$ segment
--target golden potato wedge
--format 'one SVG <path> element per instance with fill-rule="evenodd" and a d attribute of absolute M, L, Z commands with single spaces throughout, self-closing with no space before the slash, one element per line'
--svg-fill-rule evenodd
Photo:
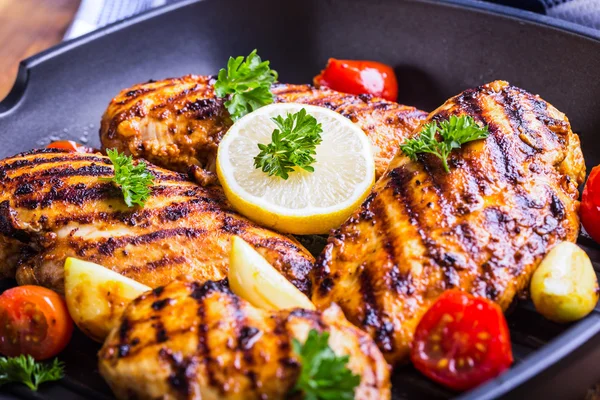
<path fill-rule="evenodd" d="M 232 246 L 230 254 L 230 262 L 228 276 L 230 286 L 233 292 L 257 307 L 270 310 L 282 309 L 299 307 L 313 310 L 316 308 L 311 301 L 262 257 L 252 246 L 236 235 L 232 240 Z"/>
<path fill-rule="evenodd" d="M 65 297 L 69 312 L 75 323 L 86 335 L 95 340 L 101 342 L 105 339 L 109 332 L 118 321 L 125 307 L 134 299 L 151 288 L 119 274 L 100 265 L 73 258 L 67 258 L 65 265 Z"/>
<path fill-rule="evenodd" d="M 561 323 L 571 322 L 581 319 L 591 312 L 597 304 L 599 296 L 599 290 L 597 278 L 591 262 L 587 254 L 575 244 L 570 242 L 562 242 L 553 248 L 545 257 L 532 277 L 530 288 L 532 300 L 537 310 L 548 319 Z"/>

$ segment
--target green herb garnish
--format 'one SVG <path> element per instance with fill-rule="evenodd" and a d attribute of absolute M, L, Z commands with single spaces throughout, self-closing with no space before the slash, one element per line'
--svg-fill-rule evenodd
<path fill-rule="evenodd" d="M 148 170 L 145 162 L 141 161 L 134 165 L 132 157 L 127 155 L 118 153 L 117 149 L 108 149 L 107 154 L 113 164 L 115 175 L 111 178 L 102 178 L 100 180 L 111 181 L 120 187 L 123 193 L 125 203 L 131 208 L 136 204 L 140 206 L 144 205 L 150 194 L 150 188 L 153 184 L 154 176 Z"/>
<path fill-rule="evenodd" d="M 268 145 L 258 144 L 260 152 L 254 159 L 254 166 L 271 176 L 275 175 L 284 179 L 288 179 L 288 174 L 298 167 L 310 172 L 314 172 L 314 168 L 310 165 L 315 162 L 316 146 L 322 142 L 321 133 L 323 132 L 321 124 L 303 109 L 294 114 L 287 113 L 286 117 L 278 116 L 271 120 L 279 127 L 272 132 L 271 141 Z"/>
<path fill-rule="evenodd" d="M 64 364 L 57 359 L 50 363 L 44 363 L 36 362 L 31 355 L 19 355 L 21 356 L 8 358 L 4 357 L 0 357 L 0 386 L 12 382 L 21 383 L 27 385 L 31 390 L 36 391 L 41 383 L 59 380 L 64 376 Z"/>
<path fill-rule="evenodd" d="M 227 64 L 227 69 L 224 68 L 219 71 L 217 80 L 214 85 L 215 92 L 217 97 L 221 98 L 229 96 L 225 105 L 234 121 L 240 118 L 248 113 L 273 102 L 273 95 L 271 91 L 271 84 L 277 80 L 278 75 L 276 71 L 270 69 L 269 65 L 269 61 L 261 61 L 255 48 L 245 59 L 241 56 L 235 58 L 230 57 Z"/>
<path fill-rule="evenodd" d="M 439 122 L 432 122 L 424 125 L 419 136 L 404 142 L 400 147 L 403 152 L 414 161 L 417 161 L 417 153 L 429 153 L 433 154 L 441 159 L 446 172 L 449 172 L 449 167 L 447 163 L 447 159 L 452 150 L 460 148 L 464 144 L 476 140 L 487 138 L 489 134 L 487 126 L 481 128 L 472 117 L 463 115 L 459 117 L 451 115 L 449 119 Z M 438 132 L 442 140 L 438 141 L 435 134 Z"/>
<path fill-rule="evenodd" d="M 303 392 L 305 400 L 354 400 L 354 390 L 360 383 L 360 376 L 353 373 L 346 367 L 350 356 L 337 356 L 328 344 L 329 332 L 320 333 L 313 329 L 309 333 L 307 339 L 303 345 L 298 340 L 294 338 L 292 342 L 293 350 L 300 357 L 301 369 L 300 375 L 293 390 Z"/>

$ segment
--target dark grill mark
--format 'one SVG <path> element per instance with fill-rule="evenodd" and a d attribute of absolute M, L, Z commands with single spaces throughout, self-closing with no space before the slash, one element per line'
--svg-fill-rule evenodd
<path fill-rule="evenodd" d="M 81 206 L 87 202 L 93 201 L 115 199 L 122 198 L 122 192 L 110 182 L 106 182 L 82 189 L 76 189 L 75 187 L 69 186 L 58 191 L 54 186 L 49 191 L 37 196 L 18 199 L 15 202 L 16 207 L 21 207 L 29 209 L 44 208 L 50 207 L 54 202 L 59 201 L 69 204 L 73 204 Z"/>
<path fill-rule="evenodd" d="M 63 165 L 34 172 L 30 174 L 26 173 L 20 175 L 14 179 L 21 182 L 30 180 L 35 181 L 50 177 L 57 180 L 61 178 L 90 176 L 97 177 L 111 177 L 114 173 L 113 167 L 91 164 L 78 168 L 74 168 L 70 166 Z"/>
<path fill-rule="evenodd" d="M 564 219 L 566 215 L 564 206 L 559 197 L 552 190 L 550 194 L 551 196 L 551 201 L 550 208 L 552 213 L 555 218 L 559 220 L 563 220 Z"/>
<path fill-rule="evenodd" d="M 277 341 L 277 347 L 279 350 L 279 356 L 278 361 L 282 368 L 285 370 L 289 368 L 295 373 L 299 366 L 292 352 L 292 349 L 290 343 L 290 339 L 287 325 L 288 321 L 288 317 L 283 317 L 281 313 L 278 313 L 273 316 L 273 334 Z"/>
<path fill-rule="evenodd" d="M 147 224 L 152 217 L 158 214 L 161 222 L 173 222 L 186 217 L 191 213 L 200 213 L 207 212 L 220 214 L 224 212 L 223 205 L 219 200 L 207 197 L 197 197 L 189 200 L 184 203 L 175 203 L 163 208 L 150 208 L 147 206 L 142 209 L 135 209 L 123 211 L 89 213 L 77 215 L 56 216 L 54 222 L 57 226 L 64 225 L 74 222 L 85 224 L 91 224 L 97 221 L 103 221 L 108 222 L 117 221 L 132 226 Z M 169 197 L 179 195 L 180 190 L 171 188 L 171 194 L 163 193 L 152 193 L 157 196 Z M 184 189 L 183 195 L 189 195 Z M 81 190 L 76 185 L 76 189 Z"/>
<path fill-rule="evenodd" d="M 175 203 L 163 209 L 161 214 L 161 218 L 164 221 L 169 221 L 173 222 L 186 217 L 190 212 L 190 208 L 188 204 L 184 203 Z"/>
<path fill-rule="evenodd" d="M 155 329 L 156 339 L 156 343 L 161 343 L 165 342 L 170 339 L 165 328 L 162 322 L 158 321 L 152 325 Z"/>
<path fill-rule="evenodd" d="M 299 318 L 313 322 L 312 325 L 318 327 L 320 331 L 324 330 L 328 327 L 323 321 L 320 314 L 316 312 L 307 309 L 299 308 L 295 308 L 290 311 L 288 316 L 288 320 L 292 318 Z"/>
<path fill-rule="evenodd" d="M 122 344 L 118 346 L 118 357 L 122 358 L 128 356 L 130 351 L 130 345 L 126 344 Z"/>
<path fill-rule="evenodd" d="M 208 383 L 210 386 L 217 387 L 217 381 L 214 374 L 213 367 L 213 361 L 210 352 L 210 347 L 208 341 L 208 334 L 209 328 L 206 322 L 206 319 L 204 301 L 205 297 L 215 292 L 221 292 L 222 288 L 220 284 L 213 281 L 209 281 L 199 287 L 195 282 L 193 285 L 193 289 L 190 295 L 193 298 L 197 301 L 198 333 L 198 342 L 197 349 L 200 359 L 205 365 Z"/>
<path fill-rule="evenodd" d="M 159 358 L 167 361 L 171 366 L 172 373 L 168 376 L 167 381 L 173 388 L 187 397 L 191 394 L 190 381 L 196 377 L 196 362 L 195 358 L 184 358 L 179 352 L 173 353 L 169 348 L 164 348 L 159 351 Z"/>
<path fill-rule="evenodd" d="M 25 183 L 26 184 L 19 185 L 15 191 L 15 193 L 14 191 L 15 196 L 20 196 L 29 194 L 33 193 L 34 189 L 34 188 L 31 184 Z"/>
<path fill-rule="evenodd" d="M 504 107 L 504 111 L 515 134 L 515 139 L 520 138 L 515 142 L 519 145 L 519 149 L 529 156 L 533 155 L 537 152 L 541 151 L 544 143 L 540 141 L 541 137 L 540 133 L 527 122 L 525 115 L 532 112 L 525 108 L 525 104 L 531 104 L 531 95 L 523 92 L 513 87 L 507 87 L 502 92 L 502 100 Z M 523 132 L 533 143 L 533 145 L 526 142 L 521 139 L 519 132 Z M 548 115 L 543 111 L 542 115 L 534 115 L 537 119 Z M 532 103 L 532 108 L 540 110 L 541 109 Z M 551 132 L 547 129 L 546 135 Z"/>
<path fill-rule="evenodd" d="M 228 215 L 223 219 L 223 223 L 221 227 L 221 230 L 227 233 L 233 234 L 234 235 L 238 235 L 246 229 L 249 224 L 245 221 L 237 218 L 233 218 Z"/>
<path fill-rule="evenodd" d="M 28 235 L 24 232 L 19 229 L 17 225 L 15 220 L 16 216 L 16 212 L 11 208 L 9 200 L 5 200 L 0 203 L 0 233 L 8 237 L 16 239 L 23 242 L 28 242 L 29 240 Z"/>
<path fill-rule="evenodd" d="M 131 327 L 129 320 L 125 316 L 121 322 L 119 330 L 118 358 L 126 357 L 129 353 L 131 347 L 127 344 L 127 340 Z"/>
<path fill-rule="evenodd" d="M 389 329 L 389 323 L 380 316 L 381 310 L 375 296 L 375 290 L 368 266 L 363 265 L 359 276 L 360 290 L 364 305 L 364 315 L 362 325 L 373 328 L 374 332 L 374 338 L 382 352 L 392 352 L 394 349 L 393 337 L 394 331 Z"/>
<path fill-rule="evenodd" d="M 212 98 L 205 98 L 203 99 L 198 99 L 192 102 L 187 102 L 182 108 L 177 111 L 177 115 L 178 114 L 190 113 L 189 118 L 190 117 L 196 120 L 204 120 L 212 118 L 220 114 L 223 110 L 223 101 L 218 99 Z"/>
<path fill-rule="evenodd" d="M 159 260 L 155 261 L 150 261 L 145 264 L 144 269 L 147 271 L 151 271 L 167 266 L 171 266 L 183 264 L 187 261 L 186 257 L 182 256 L 178 256 L 173 258 L 168 257 L 164 257 Z"/>
<path fill-rule="evenodd" d="M 242 327 L 238 336 L 238 347 L 243 350 L 250 350 L 253 346 L 257 339 L 261 333 L 259 329 L 249 326 Z"/>
<path fill-rule="evenodd" d="M 154 92 L 159 89 L 163 89 L 165 87 L 163 86 L 159 87 L 153 87 L 155 88 L 147 87 L 142 87 L 138 89 L 128 91 L 125 94 L 126 99 L 116 103 L 117 104 L 122 105 L 134 100 L 143 95 L 148 94 Z"/>
<path fill-rule="evenodd" d="M 330 237 L 327 244 L 319 256 L 316 262 L 312 273 L 316 283 L 318 285 L 316 289 L 319 296 L 324 297 L 328 295 L 334 284 L 329 265 L 334 262 L 332 254 L 335 246 Z M 339 230 L 335 232 L 339 232 Z"/>
<path fill-rule="evenodd" d="M 153 310 L 157 311 L 161 310 L 166 306 L 170 304 L 172 300 L 169 298 L 163 298 L 165 299 L 158 300 L 154 302 L 153 302 L 151 306 Z"/>
<path fill-rule="evenodd" d="M 17 169 L 45 164 L 63 162 L 75 162 L 79 161 L 94 162 L 110 165 L 111 164 L 108 158 L 87 154 L 69 153 L 60 152 L 54 157 L 30 157 L 23 159 L 10 162 L 10 159 L 4 160 L 4 165 L 0 166 L 0 170 L 5 172 Z M 46 153 L 58 153 L 54 151 L 49 152 L 36 150 L 36 151 L 24 155 L 29 156 Z M 12 158 L 22 157 L 17 155 Z"/>
<path fill-rule="evenodd" d="M 138 246 L 151 243 L 162 240 L 179 236 L 184 236 L 190 239 L 195 239 L 207 232 L 205 230 L 188 228 L 176 228 L 170 229 L 160 230 L 146 234 L 137 236 L 128 236 L 115 238 L 111 237 L 103 241 L 99 240 L 93 243 L 84 243 L 77 251 L 87 251 L 88 249 L 97 247 L 99 253 L 106 256 L 112 255 L 116 249 L 131 245 Z"/>
<path fill-rule="evenodd" d="M 204 284 L 200 284 L 194 281 L 191 285 L 191 290 L 190 297 L 198 301 L 202 300 L 206 297 L 214 292 L 219 292 L 223 293 L 232 294 L 229 288 L 229 285 L 227 279 L 224 279 L 220 281 L 214 281 L 210 280 L 205 282 Z"/>

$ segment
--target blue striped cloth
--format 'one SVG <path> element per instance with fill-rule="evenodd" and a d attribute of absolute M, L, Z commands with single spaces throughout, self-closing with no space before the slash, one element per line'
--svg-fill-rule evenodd
<path fill-rule="evenodd" d="M 600 30 L 600 0 L 487 0 L 493 2 L 540 13 Z"/>
<path fill-rule="evenodd" d="M 106 25 L 123 19 L 161 5 L 175 2 L 180 0 L 83 0 L 71 26 L 65 35 L 65 39 L 70 39 L 92 31 Z M 507 5 L 544 14 L 594 28 L 600 30 L 600 0 L 487 0 L 495 3 Z"/>

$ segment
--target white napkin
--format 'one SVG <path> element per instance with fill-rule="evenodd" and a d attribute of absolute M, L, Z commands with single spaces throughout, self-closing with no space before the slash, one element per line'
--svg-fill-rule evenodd
<path fill-rule="evenodd" d="M 77 37 L 109 24 L 126 18 L 158 6 L 175 1 L 173 0 L 82 0 L 79 8 L 70 27 L 67 31 L 64 38 L 65 40 Z"/>

